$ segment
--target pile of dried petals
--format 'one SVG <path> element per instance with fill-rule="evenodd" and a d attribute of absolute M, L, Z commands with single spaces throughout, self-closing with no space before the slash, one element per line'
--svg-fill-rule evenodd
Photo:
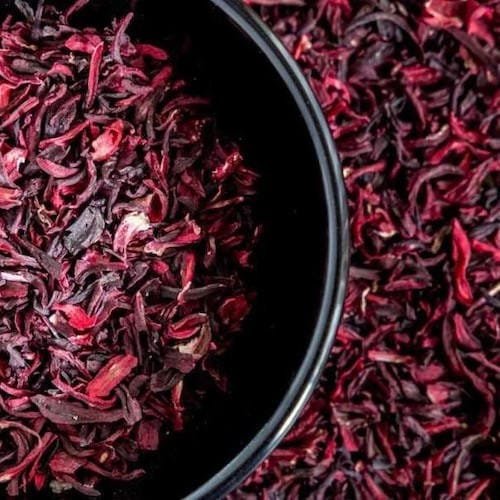
<path fill-rule="evenodd" d="M 500 174 L 500 5 L 499 1 L 457 0 L 402 1 L 376 0 L 247 0 L 281 39 L 303 68 L 325 111 L 342 160 L 349 199 L 353 256 L 344 320 L 330 362 L 314 398 L 288 438 L 233 497 L 237 498 L 428 498 L 492 498 L 498 496 L 500 472 Z"/>
<path fill-rule="evenodd" d="M 217 364 L 251 306 L 243 275 L 251 265 L 251 256 L 258 230 L 251 220 L 256 174 L 246 167 L 237 146 L 219 139 L 210 102 L 194 94 L 172 63 L 168 50 L 133 40 L 125 33 L 133 18 L 131 13 L 104 30 L 78 29 L 71 25 L 71 16 L 88 2 L 79 0 L 63 12 L 42 1 L 34 12 L 27 2 L 15 1 L 19 11 L 3 19 L 0 28 L 0 332 L 0 479 L 9 495 L 17 495 L 32 487 L 62 492 L 72 488 L 88 496 L 100 495 L 96 488 L 100 478 L 131 480 L 144 473 L 135 464 L 143 451 L 158 449 L 162 434 L 183 427 L 184 377 L 194 370 L 223 385 Z"/>

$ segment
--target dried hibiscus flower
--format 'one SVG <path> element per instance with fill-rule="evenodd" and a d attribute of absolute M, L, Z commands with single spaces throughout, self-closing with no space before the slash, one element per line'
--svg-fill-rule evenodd
<path fill-rule="evenodd" d="M 9 495 L 19 495 L 32 486 L 41 489 L 49 485 L 57 493 L 71 488 L 94 497 L 100 477 L 131 480 L 144 473 L 133 464 L 140 450 L 157 450 L 166 431 L 183 428 L 184 377 L 195 370 L 219 380 L 204 359 L 221 357 L 250 309 L 252 297 L 243 280 L 259 232 L 251 217 L 257 176 L 246 164 L 236 145 L 223 140 L 217 130 L 209 100 L 193 95 L 188 81 L 173 66 L 168 49 L 133 41 L 126 33 L 134 15 L 130 14 L 100 32 L 93 28 L 75 29 L 67 20 L 88 2 L 79 0 L 63 12 L 42 2 L 35 12 L 24 1 L 15 2 L 24 18 L 6 16 L 0 28 L 0 304 L 3 311 L 0 327 L 0 480 Z"/>
<path fill-rule="evenodd" d="M 233 498 L 396 499 L 496 499 L 500 483 L 500 341 L 500 3 L 492 0 L 247 0 L 273 29 L 302 67 L 324 109 L 342 161 L 351 215 L 352 263 L 344 317 L 327 371 L 310 405 L 285 441 L 235 494 Z"/>

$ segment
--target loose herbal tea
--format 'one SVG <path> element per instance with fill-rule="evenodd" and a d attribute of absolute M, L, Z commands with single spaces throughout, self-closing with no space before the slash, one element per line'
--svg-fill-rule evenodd
<path fill-rule="evenodd" d="M 284 43 L 305 71 L 327 115 L 342 160 L 350 205 L 352 244 L 352 264 L 344 320 L 330 364 L 315 397 L 288 438 L 252 477 L 234 498 L 381 499 L 485 499 L 498 497 L 500 473 L 500 139 L 500 5 L 499 1 L 453 0 L 245 0 L 258 7 L 258 12 Z"/>
<path fill-rule="evenodd" d="M 0 372 L 0 479 L 9 495 L 18 495 L 32 487 L 60 492 L 73 488 L 86 495 L 96 496 L 99 478 L 131 480 L 144 474 L 136 464 L 142 452 L 157 450 L 164 434 L 183 428 L 184 377 L 195 370 L 224 385 L 218 361 L 249 311 L 252 297 L 242 278 L 251 266 L 252 251 L 259 231 L 252 221 L 252 203 L 257 175 L 246 166 L 238 147 L 219 138 L 209 100 L 190 91 L 190 83 L 177 73 L 169 50 L 134 40 L 126 34 L 134 14 L 128 14 L 102 31 L 72 27 L 72 16 L 88 2 L 80 0 L 64 11 L 41 1 L 35 11 L 23 1 L 16 1 L 18 10 L 2 20 L 0 31 Z"/>

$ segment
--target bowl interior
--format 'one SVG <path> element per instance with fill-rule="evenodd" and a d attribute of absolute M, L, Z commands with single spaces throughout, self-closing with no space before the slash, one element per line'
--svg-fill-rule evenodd
<path fill-rule="evenodd" d="M 168 439 L 161 452 L 144 457 L 143 464 L 149 471 L 148 475 L 137 483 L 104 485 L 104 499 L 178 498 L 191 492 L 211 477 L 236 456 L 266 423 L 281 402 L 303 360 L 313 332 L 321 301 L 326 268 L 327 230 L 326 206 L 319 165 L 308 131 L 293 99 L 271 64 L 247 37 L 208 1 L 161 2 L 141 0 L 135 1 L 137 13 L 131 34 L 160 45 L 176 33 L 188 33 L 192 42 L 192 58 L 179 61 L 187 75 L 194 75 L 201 90 L 214 98 L 219 126 L 225 135 L 239 140 L 250 165 L 259 170 L 262 176 L 257 215 L 266 228 L 259 250 L 257 272 L 251 277 L 258 294 L 253 314 L 228 358 L 231 380 L 229 396 L 212 395 L 206 402 L 200 414 L 194 416 L 183 433 Z M 129 3 L 110 0 L 92 0 L 82 13 L 75 17 L 75 22 L 84 25 L 106 25 L 114 16 L 127 12 Z M 12 10 L 12 2 L 2 0 L 3 15 L 6 9 Z"/>

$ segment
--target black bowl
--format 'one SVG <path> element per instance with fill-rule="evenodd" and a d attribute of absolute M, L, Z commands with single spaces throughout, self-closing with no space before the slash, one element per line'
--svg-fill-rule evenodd
<path fill-rule="evenodd" d="M 166 34 L 187 33 L 191 35 L 193 57 L 184 70 L 197 76 L 200 86 L 214 96 L 220 129 L 239 140 L 249 161 L 262 175 L 259 214 L 265 228 L 255 279 L 258 295 L 253 316 L 230 354 L 231 392 L 229 396 L 213 397 L 206 402 L 202 413 L 189 423 L 185 432 L 170 439 L 161 452 L 145 459 L 149 474 L 142 481 L 124 485 L 114 483 L 104 487 L 104 498 L 124 500 L 167 498 L 219 498 L 233 489 L 276 447 L 295 421 L 313 391 L 329 354 L 340 319 L 346 283 L 348 256 L 348 228 L 342 174 L 328 127 L 312 92 L 295 63 L 272 33 L 239 0 L 189 0 L 175 1 L 133 0 L 137 14 L 132 28 L 137 36 L 161 43 Z M 128 1 L 92 0 L 75 21 L 84 24 L 108 24 L 112 18 L 130 9 Z M 0 4 L 11 11 L 13 2 L 2 0 Z"/>

